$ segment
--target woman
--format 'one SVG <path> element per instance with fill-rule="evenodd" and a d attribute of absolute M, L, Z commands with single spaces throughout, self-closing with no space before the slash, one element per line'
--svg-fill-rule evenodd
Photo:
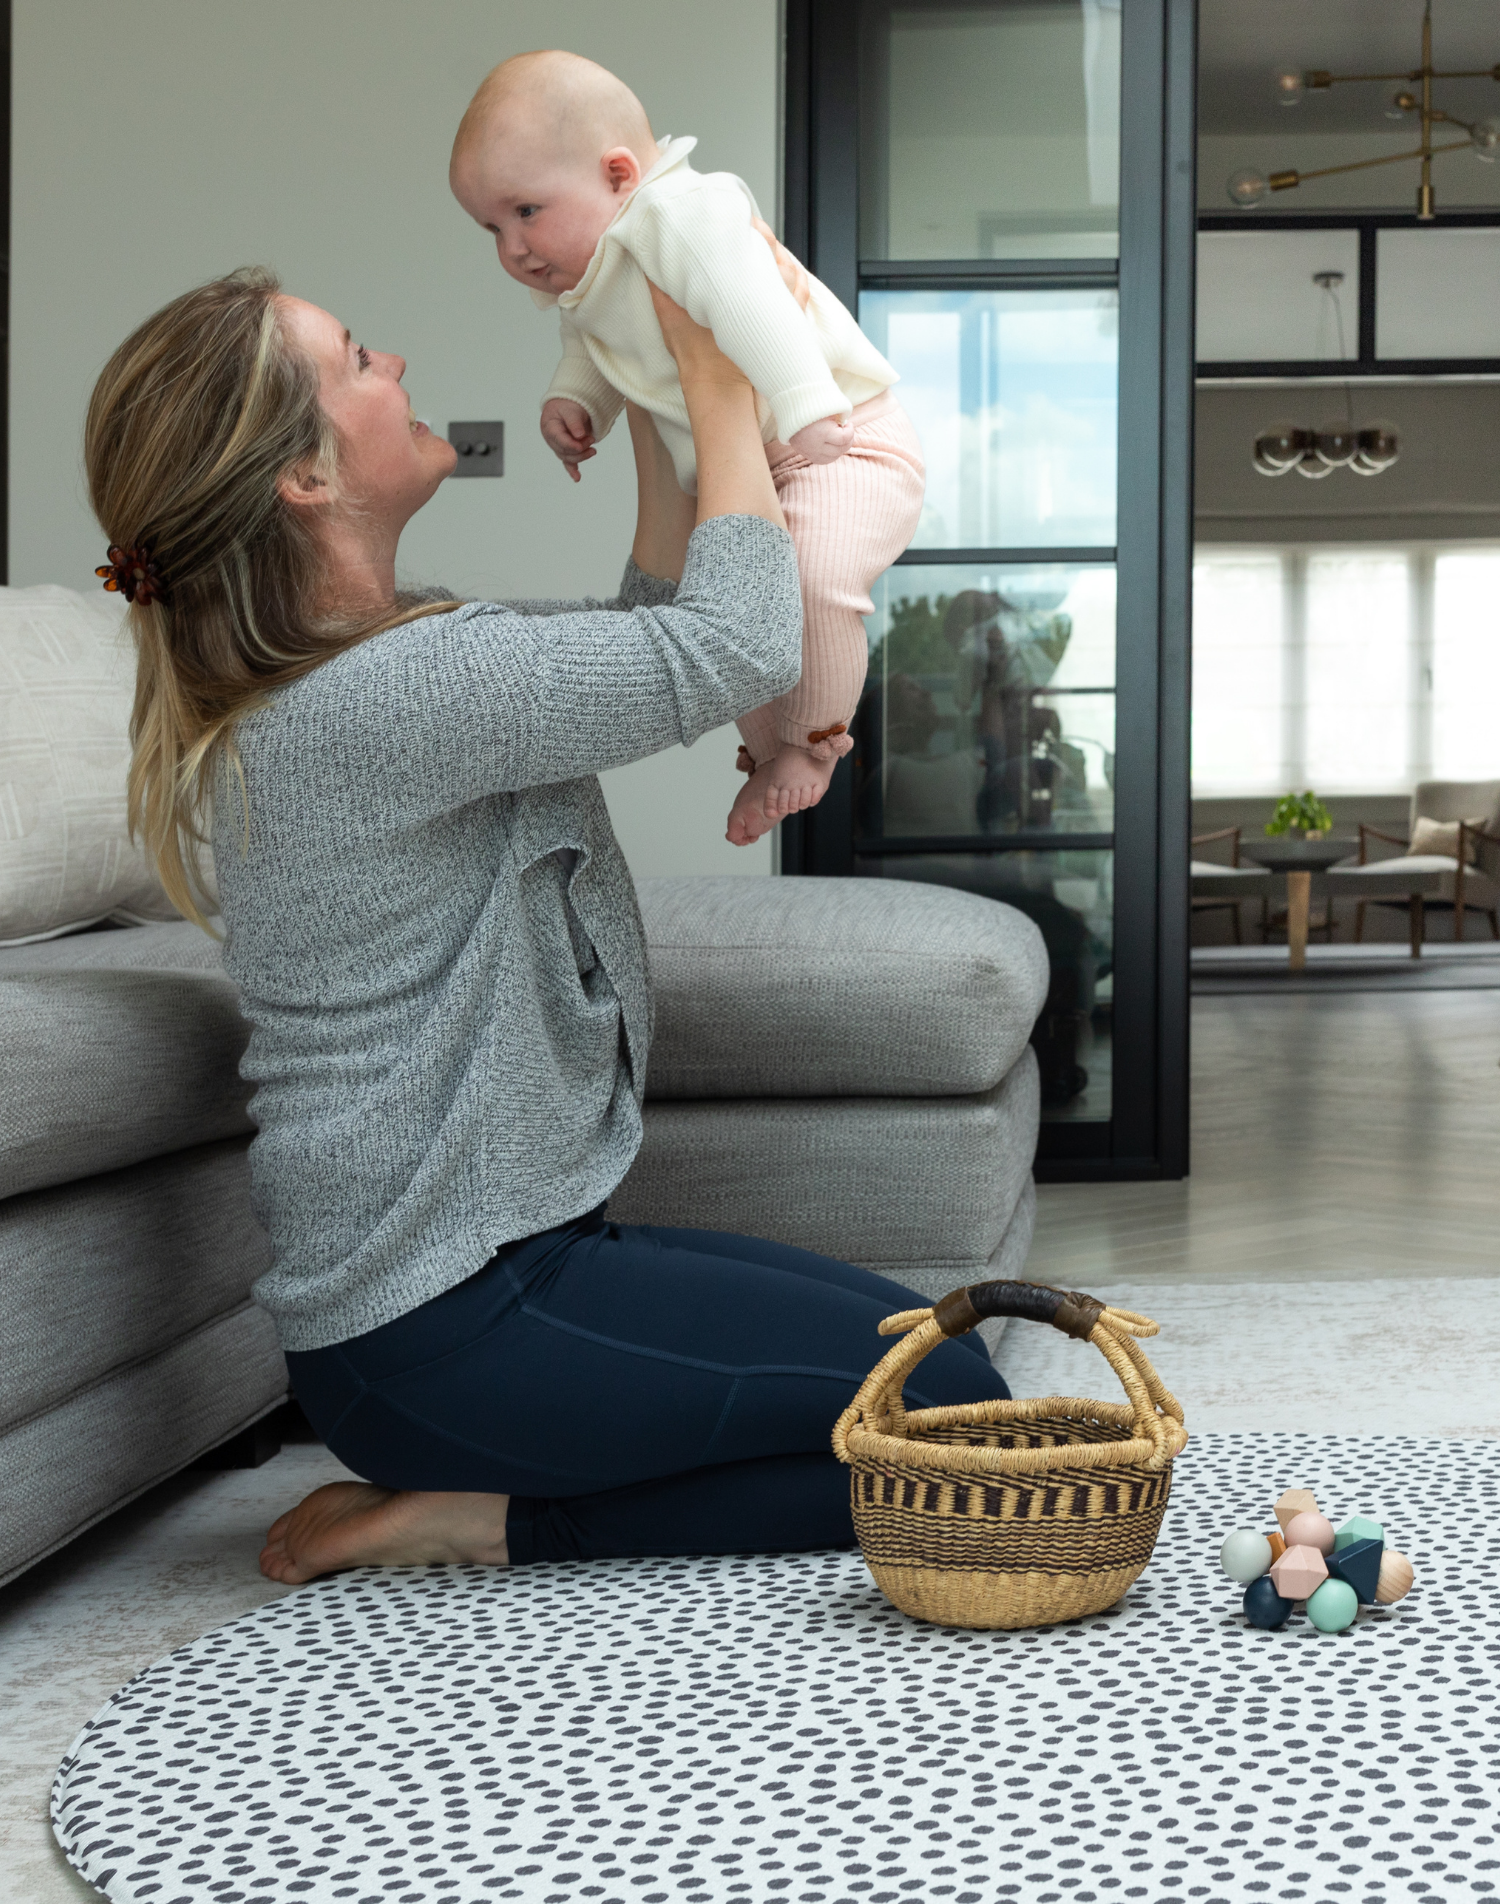
<path fill-rule="evenodd" d="M 202 923 L 194 837 L 210 821 L 230 972 L 253 1030 L 242 1069 L 256 1084 L 253 1192 L 274 1256 L 255 1293 L 277 1321 L 298 1400 L 332 1451 L 369 1482 L 320 1488 L 269 1530 L 262 1571 L 287 1584 L 350 1565 L 814 1548 L 852 1542 L 846 1478 L 829 1450 L 829 1428 L 876 1357 L 879 1318 L 921 1299 L 879 1277 L 805 1252 L 726 1235 L 612 1226 L 603 1206 L 637 1151 L 651 1014 L 641 922 L 595 774 L 695 737 L 791 688 L 801 659 L 798 578 L 744 378 L 677 306 L 661 301 L 663 328 L 680 368 L 698 455 L 699 496 L 684 497 L 649 420 L 632 415 L 640 518 L 617 601 L 503 606 L 413 600 L 394 581 L 397 539 L 456 460 L 410 413 L 402 359 L 364 349 L 336 319 L 248 271 L 188 293 L 144 324 L 106 366 L 91 405 L 85 450 L 94 507 L 112 546 L 109 580 L 130 594 L 139 661 L 130 808 L 175 900 Z M 978 1342 L 949 1343 L 922 1365 L 923 1404 L 1005 1395 Z"/>

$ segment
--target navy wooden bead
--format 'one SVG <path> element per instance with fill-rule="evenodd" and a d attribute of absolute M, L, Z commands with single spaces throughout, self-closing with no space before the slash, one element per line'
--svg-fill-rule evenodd
<path fill-rule="evenodd" d="M 1284 1625 L 1294 1609 L 1293 1601 L 1282 1596 L 1277 1590 L 1270 1576 L 1266 1575 L 1250 1583 L 1244 1594 L 1243 1606 L 1246 1619 L 1251 1626 L 1267 1630 L 1274 1630 Z"/>

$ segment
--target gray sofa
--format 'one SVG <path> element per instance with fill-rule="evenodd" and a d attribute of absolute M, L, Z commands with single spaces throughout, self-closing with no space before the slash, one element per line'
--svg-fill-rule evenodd
<path fill-rule="evenodd" d="M 642 882 L 658 1010 L 642 1152 L 610 1205 L 619 1219 L 731 1229 L 800 1244 L 875 1268 L 932 1297 L 981 1273 L 1019 1273 L 1030 1241 L 1039 1089 L 1028 1037 L 1047 990 L 1041 934 L 1021 913 L 969 894 L 895 881 L 723 878 Z M 249 1209 L 247 1095 L 236 1070 L 246 1031 L 213 940 L 182 923 L 94 931 L 0 952 L 0 1343 L 0 1583 L 126 1501 L 257 1422 L 286 1398 L 286 1374 L 269 1319 L 248 1297 L 268 1253 Z"/>

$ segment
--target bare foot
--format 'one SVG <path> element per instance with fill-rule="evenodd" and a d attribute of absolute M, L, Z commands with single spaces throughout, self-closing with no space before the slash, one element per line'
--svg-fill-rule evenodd
<path fill-rule="evenodd" d="M 299 1584 L 326 1573 L 364 1565 L 394 1566 L 445 1563 L 508 1564 L 505 1530 L 509 1496 L 483 1493 L 395 1491 L 348 1481 L 321 1486 L 273 1524 L 260 1557 L 261 1573 L 283 1584 Z"/>
<path fill-rule="evenodd" d="M 772 829 L 777 822 L 767 817 L 764 800 L 769 771 L 767 766 L 757 768 L 751 773 L 735 798 L 728 817 L 726 836 L 730 843 L 740 846 L 751 844 Z"/>
<path fill-rule="evenodd" d="M 763 805 L 766 817 L 773 825 L 788 815 L 816 806 L 827 790 L 836 764 L 834 759 L 824 760 L 816 758 L 801 747 L 787 745 L 779 748 L 765 769 L 766 777 Z"/>

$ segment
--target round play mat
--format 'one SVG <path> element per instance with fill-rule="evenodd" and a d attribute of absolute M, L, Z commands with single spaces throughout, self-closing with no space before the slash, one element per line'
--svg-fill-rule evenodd
<path fill-rule="evenodd" d="M 1106 1900 L 1360 1904 L 1415 1896 L 1492 1897 L 1500 1879 L 1500 1709 L 1494 1553 L 1500 1443 L 1262 1435 L 1197 1437 L 1181 1459 L 1164 1532 L 1151 1566 L 1111 1612 L 1039 1632 L 962 1632 L 917 1625 L 885 1603 L 856 1554 L 575 1564 L 504 1571 L 457 1567 L 358 1572 L 304 1587 L 180 1649 L 125 1686 L 80 1733 L 55 1779 L 53 1825 L 71 1863 L 116 1904 L 573 1904 L 997 1904 L 1105 1904 Z M 1417 1566 L 1417 1587 L 1400 1606 L 1366 1610 L 1346 1634 L 1321 1636 L 1300 1616 L 1278 1633 L 1248 1630 L 1216 1554 L 1229 1529 L 1269 1525 L 1271 1501 L 1291 1484 L 1311 1487 L 1334 1516 L 1374 1513 Z"/>

